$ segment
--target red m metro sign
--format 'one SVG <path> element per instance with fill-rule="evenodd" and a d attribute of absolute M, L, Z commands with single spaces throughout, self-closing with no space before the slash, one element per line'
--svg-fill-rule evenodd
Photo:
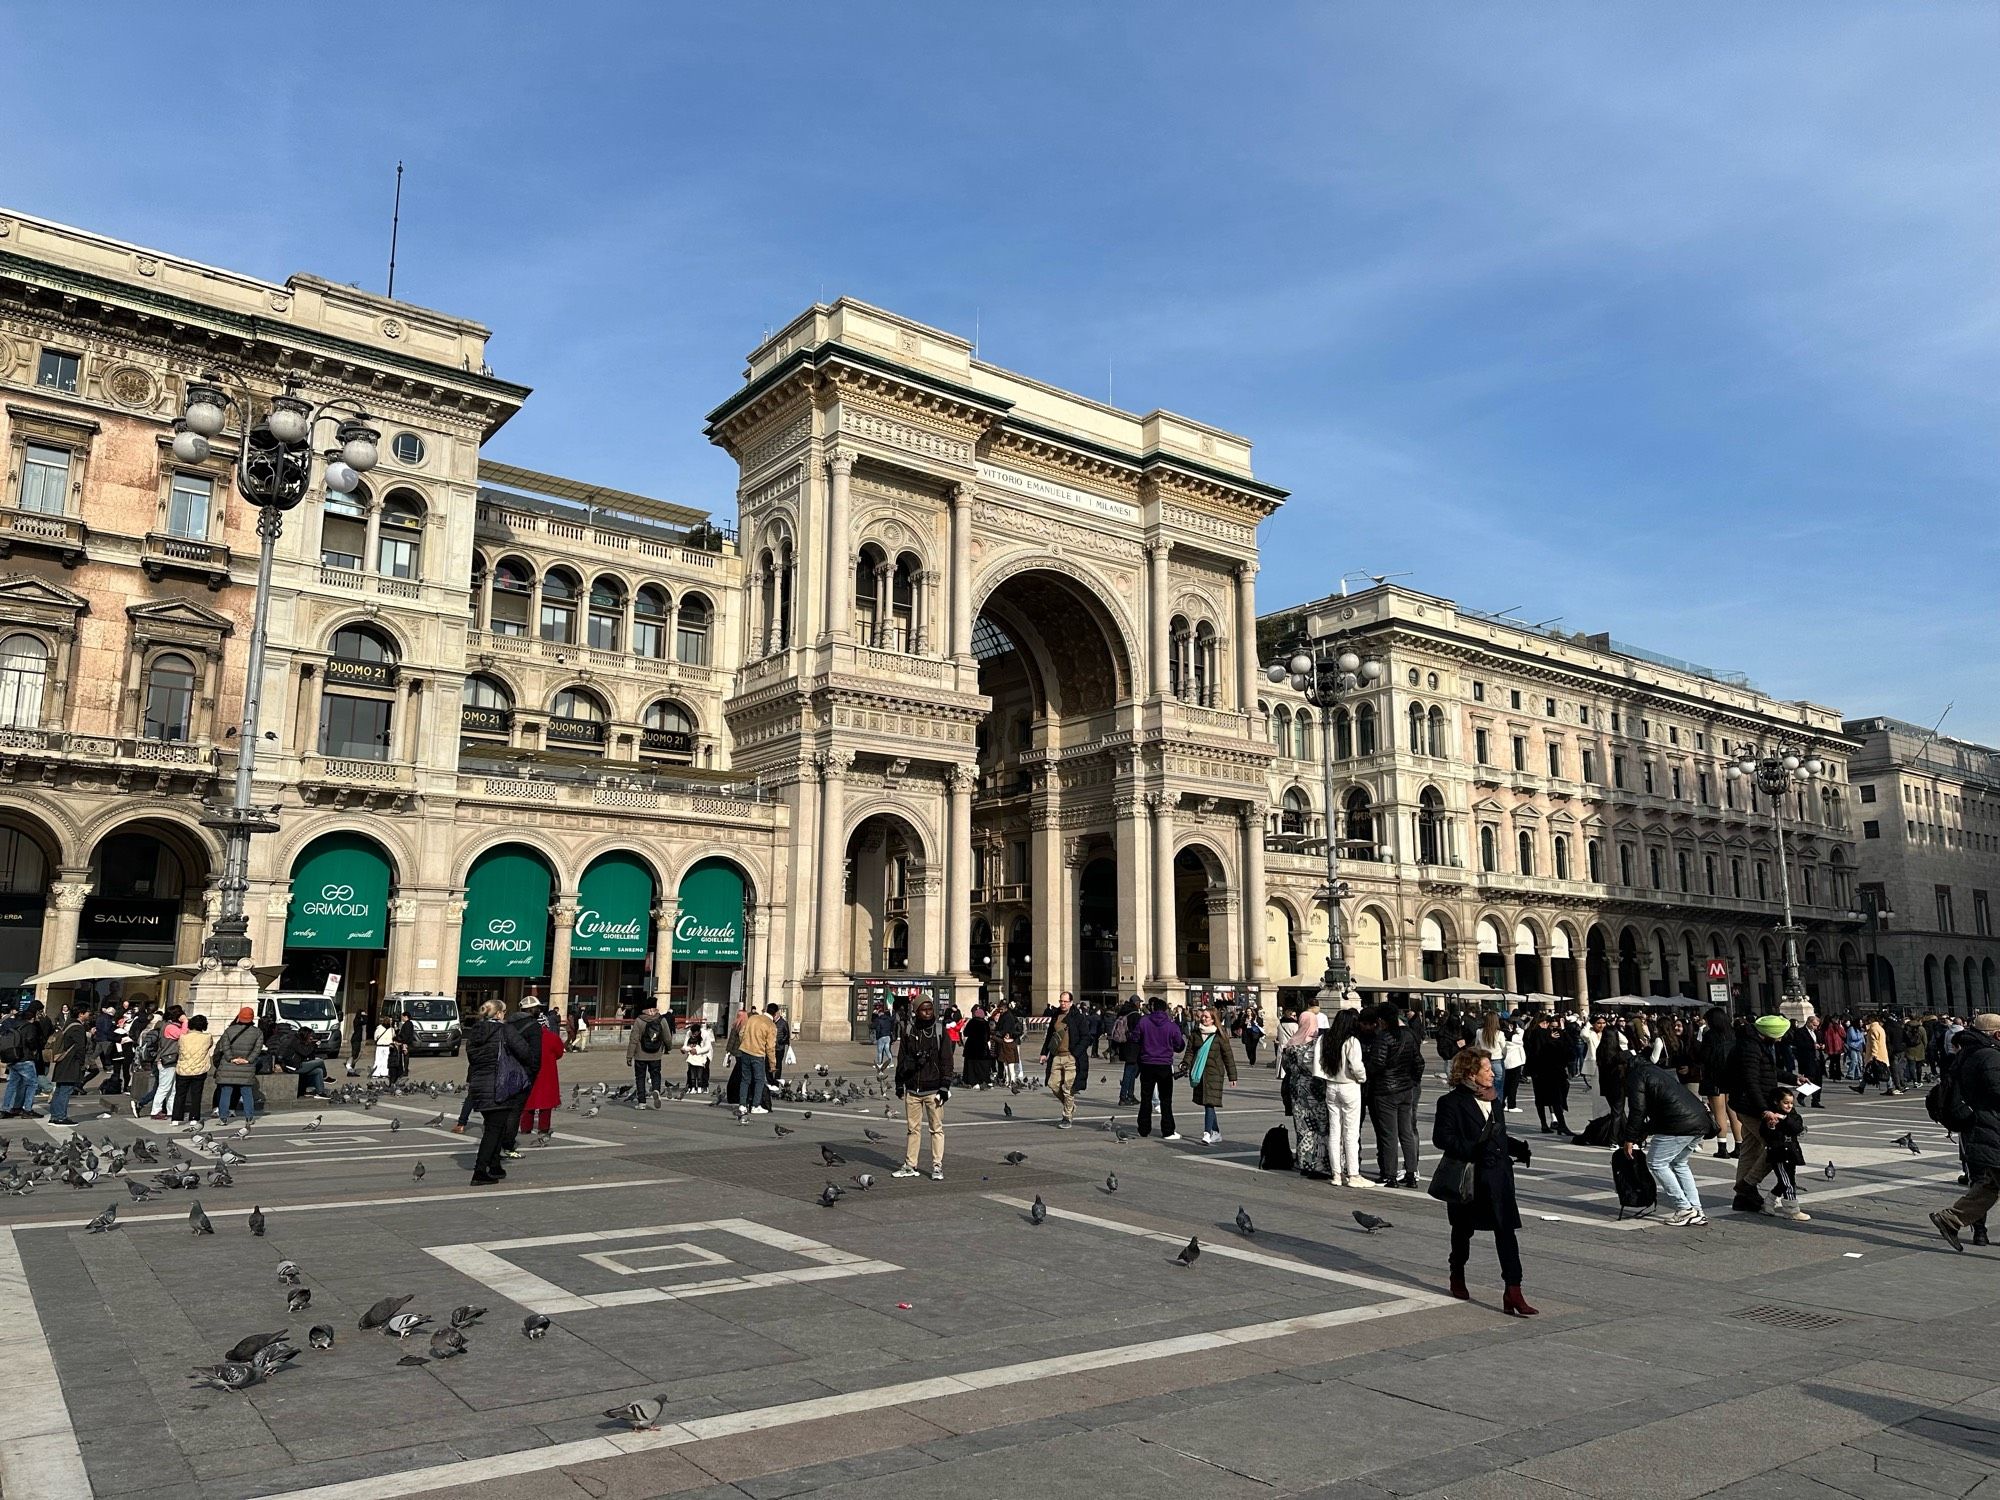
<path fill-rule="evenodd" d="M 1727 959 L 1712 958 L 1707 961 L 1707 976 L 1710 981 L 1719 981 L 1726 982 L 1729 976 Z"/>

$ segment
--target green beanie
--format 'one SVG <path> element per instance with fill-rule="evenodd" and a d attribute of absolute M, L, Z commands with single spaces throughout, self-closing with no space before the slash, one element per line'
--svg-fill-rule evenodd
<path fill-rule="evenodd" d="M 1791 1029 L 1791 1023 L 1785 1016 L 1772 1014 L 1758 1017 L 1754 1023 L 1756 1029 L 1762 1036 L 1774 1040 L 1783 1039 Z"/>

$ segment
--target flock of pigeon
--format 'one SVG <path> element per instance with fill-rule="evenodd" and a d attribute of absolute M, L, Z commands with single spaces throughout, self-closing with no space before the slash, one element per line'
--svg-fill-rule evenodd
<path fill-rule="evenodd" d="M 255 1333 L 238 1340 L 214 1366 L 193 1366 L 188 1375 L 199 1386 L 240 1392 L 284 1369 L 302 1352 L 290 1341 L 288 1328 L 266 1333 Z M 417 1367 L 466 1354 L 470 1348 L 463 1331 L 477 1325 L 488 1309 L 468 1304 L 452 1309 L 445 1325 L 429 1329 L 428 1355 L 405 1353 L 395 1362 L 402 1367 Z M 402 1312 L 411 1294 L 381 1298 L 364 1312 L 356 1325 L 363 1332 L 379 1330 L 402 1346 L 434 1322 L 431 1314 Z M 288 1313 L 304 1312 L 311 1302 L 311 1289 L 300 1285 L 300 1267 L 286 1259 L 277 1268 L 279 1284 L 286 1289 Z M 314 1351 L 331 1351 L 336 1339 L 331 1324 L 315 1324 L 308 1330 L 307 1346 Z M 532 1340 L 546 1335 L 550 1321 L 538 1313 L 525 1320 L 522 1333 Z M 197 1224 L 195 1233 L 212 1233 L 204 1216 Z"/>

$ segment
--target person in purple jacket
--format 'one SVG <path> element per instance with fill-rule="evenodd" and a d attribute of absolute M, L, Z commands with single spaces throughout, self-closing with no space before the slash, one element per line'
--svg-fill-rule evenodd
<path fill-rule="evenodd" d="M 1139 1095 L 1138 1132 L 1142 1138 L 1150 1135 L 1156 1089 L 1159 1097 L 1163 1141 L 1180 1140 L 1173 1117 L 1173 1067 L 1175 1056 L 1185 1047 L 1185 1036 L 1181 1026 L 1170 1016 L 1167 999 L 1155 997 L 1137 1027 L 1139 1042 Z"/>

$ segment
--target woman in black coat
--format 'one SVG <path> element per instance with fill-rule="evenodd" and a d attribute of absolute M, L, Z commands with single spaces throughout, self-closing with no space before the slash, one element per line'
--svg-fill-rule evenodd
<path fill-rule="evenodd" d="M 990 1086 L 992 1079 L 992 1030 L 983 1005 L 975 1004 L 969 1018 L 965 1021 L 960 1038 L 962 1053 L 964 1082 L 969 1087 L 982 1089 Z"/>
<path fill-rule="evenodd" d="M 1503 1109 L 1496 1103 L 1491 1055 L 1483 1048 L 1471 1047 L 1461 1050 L 1452 1061 L 1448 1075 L 1452 1086 L 1438 1101 L 1433 1134 L 1433 1145 L 1444 1155 L 1473 1164 L 1474 1198 L 1468 1203 L 1447 1201 L 1450 1230 L 1450 1292 L 1454 1298 L 1469 1300 L 1464 1274 L 1475 1230 L 1493 1233 L 1505 1284 L 1503 1308 L 1508 1315 L 1527 1317 L 1539 1312 L 1525 1301 L 1521 1288 L 1523 1277 L 1516 1233 L 1521 1224 L 1513 1176 L 1513 1160 L 1530 1161 L 1528 1143 L 1509 1138 Z"/>
<path fill-rule="evenodd" d="M 539 1051 L 520 1030 L 505 1023 L 505 1006 L 496 1000 L 483 1003 L 478 1017 L 466 1031 L 464 1039 L 468 1064 L 466 1095 L 468 1105 L 482 1116 L 481 1137 L 471 1181 L 475 1185 L 487 1185 L 504 1179 L 507 1173 L 500 1163 L 511 1120 L 516 1120 L 528 1084 L 524 1082 L 503 1097 L 500 1080 L 500 1060 L 504 1052 L 518 1064 L 523 1075 L 529 1075 L 531 1060 L 539 1062 Z"/>
<path fill-rule="evenodd" d="M 1570 1048 L 1561 1030 L 1555 1026 L 1553 1017 L 1537 1017 L 1524 1039 L 1525 1065 L 1531 1084 L 1542 1133 L 1567 1136 L 1566 1111 L 1569 1093 Z M 1555 1122 L 1553 1132 L 1550 1126 L 1551 1113 Z"/>

